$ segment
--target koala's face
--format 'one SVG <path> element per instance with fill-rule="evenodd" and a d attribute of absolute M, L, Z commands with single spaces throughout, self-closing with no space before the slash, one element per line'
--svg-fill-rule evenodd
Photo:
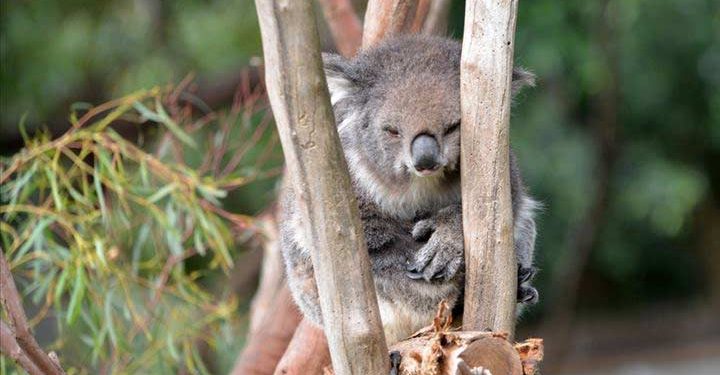
<path fill-rule="evenodd" d="M 334 55 L 324 55 L 325 70 L 339 132 L 351 173 L 356 181 L 383 206 L 389 210 L 405 210 L 408 214 L 440 204 L 445 204 L 459 193 L 460 121 L 460 64 L 461 44 L 449 39 L 419 36 L 406 36 L 388 40 L 350 60 Z"/>
<path fill-rule="evenodd" d="M 460 152 L 460 110 L 459 71 L 444 77 L 423 72 L 408 77 L 381 88 L 383 94 L 371 98 L 370 112 L 367 118 L 367 133 L 364 138 L 363 146 L 378 157 L 373 161 L 376 167 L 393 173 L 395 180 L 410 181 L 416 178 L 442 178 L 445 173 L 457 171 Z"/>

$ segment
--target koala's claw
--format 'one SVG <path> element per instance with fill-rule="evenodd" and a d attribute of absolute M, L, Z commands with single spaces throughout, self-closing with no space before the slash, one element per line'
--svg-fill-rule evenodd
<path fill-rule="evenodd" d="M 539 299 L 539 295 L 538 291 L 534 287 L 522 285 L 518 287 L 517 300 L 518 303 L 527 304 L 533 304 L 537 303 Z"/>
<path fill-rule="evenodd" d="M 406 274 L 409 278 L 414 280 L 418 280 L 423 278 L 423 274 L 414 269 L 408 269 L 406 272 Z"/>
<path fill-rule="evenodd" d="M 441 243 L 441 240 L 431 240 L 418 251 L 416 260 L 407 270 L 407 276 L 412 279 L 416 280 L 421 278 L 428 282 L 436 280 L 449 280 L 461 269 L 464 260 L 463 257 L 462 249 L 458 250 L 447 244 Z"/>
<path fill-rule="evenodd" d="M 518 265 L 518 277 L 517 302 L 525 304 L 535 304 L 539 299 L 539 294 L 537 290 L 533 287 L 529 285 L 524 285 L 533 279 L 537 272 L 537 268 L 533 267 L 523 267 L 520 265 Z"/>
<path fill-rule="evenodd" d="M 536 274 L 537 270 L 537 268 L 533 267 L 523 267 L 520 265 L 518 265 L 518 284 L 522 284 L 524 283 L 532 280 Z"/>

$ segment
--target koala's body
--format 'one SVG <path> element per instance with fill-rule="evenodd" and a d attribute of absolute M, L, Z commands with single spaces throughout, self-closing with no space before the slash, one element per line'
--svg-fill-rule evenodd
<path fill-rule="evenodd" d="M 439 302 L 445 299 L 452 307 L 461 304 L 464 281 L 464 263 L 460 181 L 460 43 L 449 39 L 421 36 L 406 36 L 390 39 L 350 60 L 334 55 L 323 55 L 326 75 L 337 126 L 360 211 L 386 337 L 389 343 L 399 341 L 431 322 Z M 306 317 L 321 326 L 322 318 L 308 242 L 305 238 L 295 204 L 295 195 L 289 184 L 285 184 L 281 196 L 280 238 L 290 288 L 296 302 Z M 533 214 L 536 204 L 526 193 L 514 157 L 511 153 L 511 182 L 515 247 L 519 265 L 518 302 L 534 303 L 539 293 L 528 284 L 534 273 L 533 256 L 536 231 Z M 513 91 L 533 82 L 532 74 L 516 69 L 513 74 Z"/>

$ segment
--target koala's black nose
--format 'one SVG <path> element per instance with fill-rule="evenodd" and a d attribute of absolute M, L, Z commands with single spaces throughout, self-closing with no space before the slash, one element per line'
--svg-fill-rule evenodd
<path fill-rule="evenodd" d="M 426 171 L 431 171 L 437 169 L 439 166 L 438 160 L 440 156 L 440 148 L 436 139 L 432 136 L 425 134 L 421 134 L 412 141 L 411 148 L 411 155 L 414 168 L 419 172 Z"/>

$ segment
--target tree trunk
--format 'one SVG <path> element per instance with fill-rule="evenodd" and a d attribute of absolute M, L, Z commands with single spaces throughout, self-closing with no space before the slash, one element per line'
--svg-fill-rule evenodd
<path fill-rule="evenodd" d="M 288 0 L 256 0 L 265 57 L 267 89 L 285 155 L 288 176 L 298 199 L 299 210 L 307 237 L 314 246 L 310 249 L 318 288 L 325 332 L 329 345 L 334 371 L 339 374 L 379 374 L 388 372 L 387 346 L 384 339 L 370 267 L 369 258 L 344 156 L 336 129 L 320 57 L 320 47 L 311 2 Z"/>
<path fill-rule="evenodd" d="M 509 173 L 509 126 L 514 38 L 518 0 L 474 0 L 466 2 L 466 16 L 461 64 L 461 108 L 462 114 L 461 153 L 463 224 L 465 239 L 466 281 L 463 328 L 467 330 L 478 330 L 491 329 L 498 332 L 508 332 L 512 336 L 514 330 L 517 281 L 517 266 L 513 246 L 512 214 Z"/>

